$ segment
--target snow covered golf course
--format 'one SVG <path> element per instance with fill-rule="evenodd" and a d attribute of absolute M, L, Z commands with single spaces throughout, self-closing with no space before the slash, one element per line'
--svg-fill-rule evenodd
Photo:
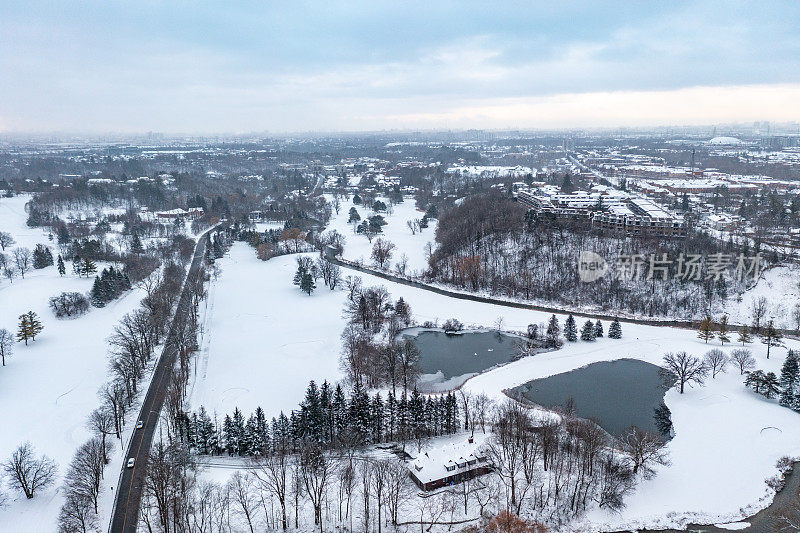
<path fill-rule="evenodd" d="M 210 413 L 227 413 L 237 406 L 246 413 L 261 405 L 269 418 L 297 407 L 309 380 L 341 380 L 338 361 L 345 292 L 320 287 L 309 297 L 291 284 L 296 265 L 295 256 L 282 256 L 261 263 L 247 244 L 235 243 L 228 256 L 219 261 L 223 274 L 212 283 L 191 403 L 194 409 L 203 404 Z M 740 519 L 769 504 L 772 492 L 763 482 L 776 473 L 775 463 L 781 456 L 800 456 L 800 415 L 745 389 L 738 371 L 730 366 L 727 373 L 708 380 L 705 387 L 688 389 L 683 396 L 670 389 L 665 400 L 671 410 L 676 436 L 668 445 L 671 466 L 659 468 L 655 478 L 641 482 L 619 515 L 593 509 L 585 518 L 593 530 L 674 526 L 689 522 L 724 522 Z M 513 362 L 470 379 L 464 386 L 471 392 L 482 392 L 501 401 L 504 390 L 534 379 L 572 370 L 594 362 L 631 357 L 659 365 L 665 352 L 685 350 L 698 357 L 719 343 L 704 344 L 692 330 L 625 324 L 621 340 L 602 338 L 594 342 L 567 343 L 562 349 Z M 362 274 L 364 286 L 385 285 L 394 300 L 402 296 L 410 305 L 416 322 L 444 320 L 453 316 L 468 325 L 490 327 L 502 316 L 505 329 L 522 331 L 531 323 L 545 323 L 549 314 L 460 300 Z M 766 347 L 758 342 L 749 345 L 761 370 L 778 372 L 787 349 L 773 349 L 771 359 L 766 361 Z M 737 345 L 725 345 L 722 349 L 729 353 Z M 798 347 L 794 341 L 786 341 L 787 347 Z"/>
<path fill-rule="evenodd" d="M 17 277 L 11 282 L 4 277 L 0 283 L 0 327 L 15 333 L 20 314 L 33 310 L 44 324 L 43 332 L 27 346 L 20 342 L 14 344 L 14 353 L 0 369 L 0 452 L 0 460 L 5 461 L 16 447 L 29 440 L 38 454 L 44 454 L 55 460 L 60 468 L 56 483 L 29 501 L 21 493 L 2 490 L 9 498 L 0 512 L 0 531 L 55 531 L 56 518 L 64 498 L 60 490 L 62 478 L 76 449 L 90 437 L 91 433 L 86 424 L 90 413 L 101 403 L 96 392 L 107 380 L 107 338 L 123 315 L 137 308 L 144 293 L 139 289 L 134 289 L 100 309 L 92 307 L 85 315 L 71 319 L 57 319 L 48 306 L 48 299 L 65 291 L 89 292 L 94 278 L 79 278 L 70 271 L 62 278 L 54 266 L 26 272 L 24 279 Z M 31 249 L 38 243 L 53 245 L 41 229 L 27 227 L 24 206 L 29 197 L 0 198 L 0 231 L 10 232 L 16 242 L 13 247 L 24 246 Z M 116 470 L 109 469 L 108 482 L 116 484 Z"/>

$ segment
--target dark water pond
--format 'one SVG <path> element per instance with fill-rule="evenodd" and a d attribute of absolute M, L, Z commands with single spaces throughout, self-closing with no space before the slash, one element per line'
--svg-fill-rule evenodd
<path fill-rule="evenodd" d="M 420 365 L 423 374 L 418 387 L 425 392 L 456 388 L 469 378 L 492 367 L 515 360 L 519 345 L 525 341 L 516 336 L 495 332 L 471 332 L 449 335 L 439 331 L 421 331 L 415 335 L 407 334 L 421 351 Z"/>
<path fill-rule="evenodd" d="M 548 408 L 563 406 L 571 399 L 578 417 L 592 418 L 611 435 L 620 436 L 633 424 L 644 430 L 660 433 L 654 414 L 656 409 L 662 404 L 666 390 L 661 379 L 658 366 L 638 360 L 623 359 L 619 360 L 595 363 L 572 371 L 532 381 L 511 390 L 510 394 Z"/>

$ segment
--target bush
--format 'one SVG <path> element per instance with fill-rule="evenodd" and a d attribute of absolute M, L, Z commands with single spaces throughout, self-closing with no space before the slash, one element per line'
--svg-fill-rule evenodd
<path fill-rule="evenodd" d="M 89 299 L 84 295 L 77 292 L 65 292 L 57 296 L 50 298 L 49 303 L 51 309 L 58 318 L 67 317 L 80 316 L 89 310 Z"/>
<path fill-rule="evenodd" d="M 451 318 L 446 321 L 442 326 L 445 333 L 453 333 L 457 332 L 462 331 L 464 327 L 462 323 L 455 318 Z"/>

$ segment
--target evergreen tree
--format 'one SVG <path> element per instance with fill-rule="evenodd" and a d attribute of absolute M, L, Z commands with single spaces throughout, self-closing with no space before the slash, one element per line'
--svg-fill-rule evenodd
<path fill-rule="evenodd" d="M 547 346 L 553 348 L 558 347 L 560 343 L 560 326 L 557 318 L 555 314 L 553 314 L 550 319 L 546 333 L 547 339 Z"/>
<path fill-rule="evenodd" d="M 619 321 L 616 317 L 610 325 L 609 330 L 608 337 L 612 339 L 620 339 L 622 335 L 621 326 Z"/>
<path fill-rule="evenodd" d="M 273 418 L 272 423 L 271 436 L 272 434 L 272 449 L 278 453 L 288 453 L 291 449 L 291 442 L 290 423 L 285 414 L 281 412 L 277 419 Z"/>
<path fill-rule="evenodd" d="M 755 392 L 761 394 L 765 376 L 763 370 L 755 370 L 747 373 L 746 374 L 745 380 L 744 384 Z"/>
<path fill-rule="evenodd" d="M 109 299 L 109 297 L 106 283 L 98 276 L 94 280 L 93 286 L 90 292 L 90 298 L 94 306 L 99 308 L 104 306 Z"/>
<path fill-rule="evenodd" d="M 29 311 L 19 317 L 19 327 L 17 331 L 17 340 L 24 341 L 26 346 L 28 345 L 28 339 L 35 341 L 36 337 L 44 328 L 38 316 L 33 311 Z"/>
<path fill-rule="evenodd" d="M 251 415 L 247 420 L 247 421 L 244 425 L 243 433 L 241 443 L 241 448 L 240 455 L 247 456 L 251 456 L 258 455 L 256 445 L 256 425 L 255 416 Z"/>
<path fill-rule="evenodd" d="M 781 389 L 779 400 L 780 404 L 785 407 L 794 408 L 796 404 L 796 396 L 798 381 L 800 377 L 800 369 L 796 355 L 793 350 L 789 350 L 786 358 L 782 367 L 779 382 Z"/>
<path fill-rule="evenodd" d="M 660 433 L 666 436 L 670 435 L 672 431 L 671 410 L 662 402 L 660 406 L 654 409 L 654 418 L 656 426 Z"/>
<path fill-rule="evenodd" d="M 408 404 L 411 436 L 415 439 L 423 438 L 425 429 L 424 416 L 424 403 L 421 395 L 415 386 Z"/>
<path fill-rule="evenodd" d="M 752 336 L 750 332 L 750 328 L 746 325 L 742 325 L 738 332 L 738 336 L 737 341 L 742 343 L 742 347 L 747 343 L 752 342 Z"/>
<path fill-rule="evenodd" d="M 312 379 L 307 389 L 305 397 L 300 406 L 300 437 L 316 443 L 323 443 L 323 439 L 325 420 L 324 413 L 321 402 L 320 393 L 316 384 Z"/>
<path fill-rule="evenodd" d="M 772 398 L 780 393 L 780 388 L 779 381 L 776 375 L 772 372 L 767 372 L 764 378 L 762 393 L 766 398 Z"/>
<path fill-rule="evenodd" d="M 131 253 L 138 255 L 144 253 L 144 249 L 141 241 L 137 233 L 134 233 L 132 238 L 131 245 Z"/>
<path fill-rule="evenodd" d="M 348 223 L 358 223 L 361 219 L 360 215 L 355 207 L 354 206 L 350 208 L 349 213 Z"/>
<path fill-rule="evenodd" d="M 197 446 L 201 453 L 207 454 L 213 452 L 213 445 L 216 432 L 213 424 L 204 407 L 201 406 L 197 422 Z"/>
<path fill-rule="evenodd" d="M 320 405 L 322 413 L 323 424 L 321 436 L 321 441 L 327 444 L 332 443 L 333 427 L 333 423 L 332 400 L 333 392 L 327 380 L 324 380 L 322 385 L 320 388 Z"/>
<path fill-rule="evenodd" d="M 230 440 L 229 443 L 229 453 L 241 456 L 243 448 L 244 426 L 244 418 L 237 406 L 234 410 L 232 421 L 232 431 L 229 435 Z"/>
<path fill-rule="evenodd" d="M 57 260 L 57 266 L 58 272 L 60 276 L 64 276 L 65 274 L 65 265 L 62 257 L 59 253 Z"/>
<path fill-rule="evenodd" d="M 714 329 L 714 322 L 710 317 L 706 316 L 700 323 L 698 331 L 698 337 L 704 340 L 706 344 L 707 342 L 715 336 Z"/>
<path fill-rule="evenodd" d="M 297 286 L 301 286 L 304 276 L 308 273 L 306 267 L 304 263 L 298 263 L 298 267 L 293 279 L 293 284 Z"/>
<path fill-rule="evenodd" d="M 594 333 L 596 338 L 600 338 L 604 336 L 604 332 L 602 323 L 599 318 L 596 322 L 594 329 Z"/>
<path fill-rule="evenodd" d="M 596 339 L 595 334 L 595 325 L 591 320 L 587 320 L 582 328 L 581 333 L 581 341 L 593 341 Z"/>
<path fill-rule="evenodd" d="M 405 326 L 409 326 L 411 322 L 411 311 L 410 307 L 401 296 L 395 304 L 395 314 L 400 322 Z"/>
<path fill-rule="evenodd" d="M 29 311 L 19 317 L 20 322 L 18 327 L 17 340 L 20 341 L 24 341 L 26 346 L 28 345 L 28 340 L 34 341 L 36 337 L 44 328 L 37 315 L 34 311 Z"/>
<path fill-rule="evenodd" d="M 574 342 L 578 339 L 576 322 L 572 314 L 569 314 L 566 320 L 564 328 L 564 336 L 568 342 Z"/>
<path fill-rule="evenodd" d="M 311 273 L 306 272 L 302 277 L 300 286 L 301 290 L 309 295 L 314 291 L 316 287 L 314 279 Z"/>
<path fill-rule="evenodd" d="M 349 404 L 349 425 L 360 443 L 367 443 L 370 435 L 370 412 L 369 397 L 360 384 L 357 381 L 351 392 L 351 396 Z"/>
<path fill-rule="evenodd" d="M 345 434 L 348 426 L 348 417 L 346 397 L 340 384 L 336 385 L 331 402 L 332 426 L 333 426 L 331 440 L 334 444 L 338 443 Z"/>
<path fill-rule="evenodd" d="M 234 450 L 236 446 L 235 439 L 235 430 L 230 415 L 226 415 L 223 421 L 222 431 L 223 439 L 222 437 L 221 447 L 230 455 L 234 455 Z"/>
<path fill-rule="evenodd" d="M 58 228 L 57 233 L 57 240 L 58 244 L 68 244 L 71 238 L 68 230 L 65 224 L 61 224 Z"/>
<path fill-rule="evenodd" d="M 79 266 L 79 274 L 88 277 L 93 274 L 97 271 L 96 265 L 89 257 L 85 257 L 80 260 Z"/>
<path fill-rule="evenodd" d="M 717 337 L 720 341 L 723 346 L 726 342 L 730 342 L 729 334 L 730 330 L 728 323 L 728 315 L 723 315 L 718 325 Z"/>
<path fill-rule="evenodd" d="M 52 254 L 49 248 L 41 244 L 37 244 L 32 255 L 32 260 L 33 268 L 40 269 L 50 266 L 54 263 Z"/>
<path fill-rule="evenodd" d="M 769 320 L 766 326 L 765 326 L 761 335 L 761 342 L 767 346 L 767 359 L 769 359 L 770 351 L 770 347 L 776 347 L 781 345 L 782 335 L 774 326 L 773 320 Z"/>
<path fill-rule="evenodd" d="M 383 402 L 379 393 L 377 393 L 372 400 L 370 408 L 371 410 L 371 421 L 372 419 L 371 436 L 373 442 L 382 442 L 384 435 L 383 419 L 384 417 L 384 407 Z"/>
<path fill-rule="evenodd" d="M 254 415 L 255 423 L 254 435 L 252 448 L 254 453 L 258 455 L 264 455 L 268 453 L 270 444 L 269 428 L 263 410 L 259 405 L 256 410 Z"/>
<path fill-rule="evenodd" d="M 388 440 L 393 441 L 396 433 L 397 413 L 397 402 L 394 394 L 391 390 L 388 392 L 385 410 L 385 415 L 386 429 L 388 432 Z"/>

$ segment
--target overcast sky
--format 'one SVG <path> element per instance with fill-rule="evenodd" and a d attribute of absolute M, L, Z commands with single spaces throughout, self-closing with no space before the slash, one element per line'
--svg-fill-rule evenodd
<path fill-rule="evenodd" d="M 383 2 L 212 1 L 71 1 L 49 2 L 3 0 L 0 4 L 0 131 L 221 133 L 442 128 L 532 128 L 707 123 L 757 120 L 800 121 L 800 2 L 535 2 L 508 3 L 430 0 L 389 5 Z"/>

